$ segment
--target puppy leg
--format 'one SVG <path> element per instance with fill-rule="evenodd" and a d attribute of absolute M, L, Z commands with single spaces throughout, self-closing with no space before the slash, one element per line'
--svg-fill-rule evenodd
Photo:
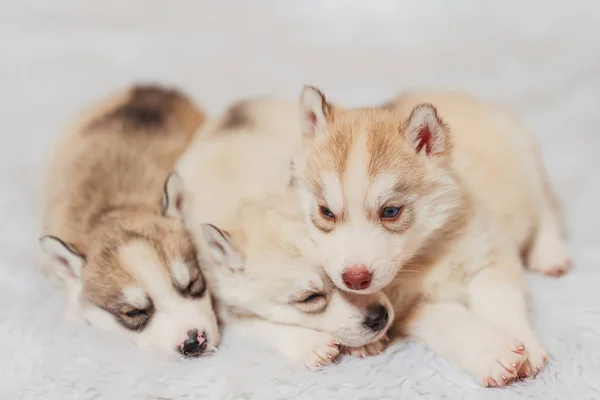
<path fill-rule="evenodd" d="M 336 342 L 333 337 L 325 333 L 305 328 L 278 324 L 266 320 L 255 318 L 257 319 L 242 319 L 231 323 L 231 325 L 240 330 L 261 340 L 281 353 L 293 362 L 302 364 L 308 367 L 322 366 L 336 362 L 340 353 L 339 346 Z"/>
<path fill-rule="evenodd" d="M 468 285 L 469 306 L 474 314 L 490 322 L 521 341 L 525 347 L 527 359 L 519 372 L 520 377 L 532 376 L 538 373 L 544 366 L 549 356 L 540 344 L 529 323 L 521 273 L 521 266 L 517 259 L 506 258 L 499 260 L 473 277 Z"/>
<path fill-rule="evenodd" d="M 567 244 L 562 231 L 560 217 L 556 210 L 550 209 L 550 204 L 543 207 L 537 229 L 531 246 L 528 252 L 526 260 L 527 266 L 533 271 L 552 276 L 560 276 L 568 272 L 571 268 L 572 264 Z"/>
<path fill-rule="evenodd" d="M 523 343 L 514 338 L 507 333 L 475 315 L 463 305 L 458 303 L 430 303 L 421 306 L 410 319 L 405 327 L 407 333 L 417 338 L 432 349 L 460 366 L 475 377 L 482 385 L 490 387 L 503 386 L 515 378 L 520 367 L 526 360 Z"/>
<path fill-rule="evenodd" d="M 532 239 L 531 245 L 526 255 L 526 263 L 527 267 L 534 271 L 552 276 L 561 276 L 570 270 L 572 264 L 568 248 L 565 237 L 565 225 L 560 202 L 552 187 L 547 173 L 543 163 L 539 149 L 535 149 L 532 154 L 537 164 L 538 177 L 541 183 L 539 202 L 539 214 L 537 223 L 537 227 Z"/>

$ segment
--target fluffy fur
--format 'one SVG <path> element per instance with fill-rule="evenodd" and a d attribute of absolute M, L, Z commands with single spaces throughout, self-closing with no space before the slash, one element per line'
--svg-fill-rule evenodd
<path fill-rule="evenodd" d="M 551 3 L 553 9 L 540 13 L 540 1 L 460 2 L 411 0 L 374 2 L 267 1 L 249 4 L 244 0 L 227 1 L 227 10 L 211 1 L 157 2 L 118 2 L 91 7 L 79 0 L 55 2 L 5 2 L 3 112 L 0 227 L 0 398 L 17 400 L 116 399 L 224 400 L 401 399 L 504 400 L 527 399 L 600 399 L 600 290 L 600 229 L 598 173 L 600 149 L 598 99 L 600 76 L 600 2 L 581 0 Z M 284 359 L 256 341 L 226 329 L 218 356 L 189 361 L 165 360 L 88 326 L 69 324 L 61 318 L 63 300 L 33 266 L 39 218 L 36 208 L 43 150 L 56 136 L 57 124 L 87 100 L 138 77 L 166 80 L 186 87 L 209 110 L 216 112 L 235 96 L 265 93 L 295 99 L 302 80 L 310 79 L 323 86 L 328 96 L 347 105 L 374 104 L 405 88 L 438 85 L 467 88 L 484 97 L 503 101 L 523 114 L 541 142 L 545 162 L 565 206 L 575 268 L 559 281 L 539 274 L 526 273 L 535 328 L 552 359 L 539 376 L 496 391 L 482 389 L 465 374 L 419 344 L 402 342 L 392 344 L 382 355 L 365 359 L 344 357 L 339 364 L 319 371 L 291 371 Z"/>
<path fill-rule="evenodd" d="M 178 217 L 178 189 L 174 181 L 166 182 L 174 163 L 192 139 L 204 116 L 184 94 L 171 89 L 154 86 L 137 86 L 111 96 L 86 110 L 72 125 L 57 145 L 51 157 L 44 189 L 44 206 L 42 236 L 40 243 L 43 270 L 66 292 L 70 316 L 83 319 L 92 325 L 127 336 L 141 346 L 160 350 L 170 354 L 199 355 L 205 347 L 218 345 L 220 338 L 209 294 L 199 266 L 204 261 L 198 255 L 190 235 Z"/>
<path fill-rule="evenodd" d="M 183 182 L 183 215 L 187 225 L 194 235 L 200 248 L 212 253 L 214 262 L 205 272 L 213 293 L 218 300 L 220 317 L 226 326 L 235 325 L 247 333 L 260 338 L 293 360 L 310 366 L 331 363 L 339 353 L 338 344 L 350 347 L 362 346 L 382 337 L 393 316 L 386 297 L 381 293 L 364 296 L 350 295 L 336 288 L 327 277 L 316 258 L 314 246 L 309 237 L 294 194 L 289 188 L 291 155 L 300 149 L 298 104 L 264 100 L 241 102 L 230 107 L 223 116 L 208 124 L 178 164 L 177 171 Z"/>
<path fill-rule="evenodd" d="M 529 325 L 525 304 L 521 254 L 532 269 L 553 275 L 562 273 L 570 267 L 558 205 L 546 178 L 533 137 L 518 120 L 490 105 L 461 93 L 441 92 L 408 94 L 380 108 L 333 109 L 317 89 L 306 87 L 302 96 L 302 118 L 305 134 L 314 141 L 296 161 L 300 196 L 312 237 L 331 280 L 342 290 L 370 293 L 384 289 L 394 305 L 397 315 L 396 332 L 415 337 L 468 371 L 482 384 L 488 386 L 504 385 L 515 378 L 535 375 L 545 366 L 547 355 Z M 355 287 L 346 280 L 347 272 L 358 268 L 370 277 L 363 287 Z"/>

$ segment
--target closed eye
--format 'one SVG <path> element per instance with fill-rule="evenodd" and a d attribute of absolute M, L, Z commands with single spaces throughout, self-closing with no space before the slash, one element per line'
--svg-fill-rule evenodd
<path fill-rule="evenodd" d="M 149 322 L 153 314 L 153 306 L 151 303 L 146 309 L 138 308 L 128 305 L 124 305 L 121 309 L 118 315 L 118 319 L 121 324 L 126 328 L 130 330 L 139 331 L 143 330 L 144 328 Z"/>
<path fill-rule="evenodd" d="M 136 308 L 126 312 L 125 315 L 130 318 L 133 318 L 145 315 L 147 314 L 147 311 L 142 309 L 138 309 Z"/>
<path fill-rule="evenodd" d="M 305 304 L 315 302 L 326 297 L 324 293 L 312 293 L 307 296 L 303 298 L 298 301 L 299 303 L 303 303 Z"/>
<path fill-rule="evenodd" d="M 328 303 L 326 293 L 320 292 L 305 292 L 298 296 L 294 303 L 299 310 L 306 313 L 319 313 L 323 311 L 326 307 Z"/>

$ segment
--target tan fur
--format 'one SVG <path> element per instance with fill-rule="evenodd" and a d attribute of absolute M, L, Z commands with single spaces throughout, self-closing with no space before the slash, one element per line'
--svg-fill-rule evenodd
<path fill-rule="evenodd" d="M 348 291 L 341 279 L 346 253 L 357 254 L 347 264 L 362 263 L 374 273 L 373 281 L 366 294 L 383 288 L 395 307 L 399 332 L 416 337 L 456 362 L 488 386 L 503 385 L 518 374 L 529 375 L 537 373 L 545 364 L 547 355 L 538 342 L 527 321 L 520 254 L 527 248 L 526 261 L 530 268 L 549 274 L 564 272 L 571 266 L 562 234 L 564 224 L 541 162 L 538 148 L 533 136 L 518 120 L 494 106 L 461 93 L 441 92 L 407 94 L 384 107 L 328 111 L 320 109 L 322 103 L 308 87 L 303 95 L 303 110 L 309 110 L 301 117 L 313 122 L 313 113 L 327 116 L 327 124 L 307 124 L 314 141 L 297 161 L 301 198 L 309 223 L 317 228 L 311 231 L 327 270 L 335 284 Z M 400 206 L 401 215 L 391 222 L 379 217 L 382 209 L 389 206 Z M 334 218 L 322 215 L 320 207 L 334 207 L 327 200 L 335 201 Z M 425 149 L 420 134 L 429 135 L 424 126 L 434 132 Z M 386 189 L 374 200 L 372 190 Z M 319 225 L 330 220 L 327 231 Z M 453 323 L 461 326 L 455 336 Z"/>
<path fill-rule="evenodd" d="M 101 310 L 111 313 L 118 321 L 131 306 L 124 303 L 124 292 L 134 285 L 152 291 L 140 275 L 135 260 L 155 264 L 160 268 L 150 279 L 167 282 L 165 287 L 172 287 L 173 262 L 190 264 L 189 282 L 204 286 L 203 277 L 199 271 L 196 250 L 190 235 L 179 219 L 163 217 L 165 183 L 176 161 L 194 137 L 197 129 L 205 120 L 204 114 L 182 92 L 158 86 L 138 86 L 113 94 L 85 110 L 70 126 L 54 148 L 50 158 L 44 188 L 43 221 L 42 236 L 58 238 L 83 258 L 85 265 L 80 278 L 56 269 L 62 258 L 50 256 L 49 260 L 60 261 L 53 264 L 47 261 L 42 264 L 47 273 L 66 289 L 72 301 L 85 308 L 88 303 L 98 308 L 89 312 L 96 316 L 97 325 L 111 325 Z M 133 256 L 123 259 L 123 253 L 128 248 L 139 249 L 137 258 Z M 176 344 L 160 343 L 171 352 Z M 217 331 L 211 339 L 218 345 L 219 336 Z M 212 309 L 206 319 L 215 321 Z M 216 325 L 205 329 L 213 332 Z M 179 286 L 172 291 L 187 289 Z"/>
<path fill-rule="evenodd" d="M 435 104 L 451 128 L 454 147 L 452 159 L 453 167 L 469 187 L 470 192 L 478 203 L 484 204 L 491 213 L 494 220 L 500 223 L 514 241 L 516 247 L 521 248 L 535 232 L 540 216 L 540 206 L 556 208 L 556 197 L 548 183 L 545 170 L 541 161 L 539 149 L 534 137 L 517 119 L 509 114 L 507 110 L 498 110 L 483 102 L 477 101 L 461 93 L 416 93 L 404 95 L 394 102 L 394 110 L 400 118 L 406 118 L 414 105 L 427 101 Z M 562 227 L 562 215 L 557 215 Z M 481 172 L 481 166 L 485 166 L 485 174 Z"/>
<path fill-rule="evenodd" d="M 86 254 L 92 237 L 97 237 L 96 241 L 111 243 L 115 248 L 128 240 L 124 227 L 139 225 L 148 238 L 173 231 L 171 226 L 165 226 L 166 232 L 155 232 L 162 227 L 151 225 L 146 227 L 143 219 L 153 219 L 161 214 L 161 202 L 163 185 L 175 162 L 193 138 L 197 128 L 205 119 L 204 115 L 187 99 L 177 92 L 155 93 L 150 89 L 144 94 L 150 99 L 144 99 L 143 89 L 134 89 L 121 93 L 117 93 L 84 111 L 54 148 L 50 160 L 44 187 L 44 199 L 42 235 L 56 236 L 75 247 L 80 252 Z M 135 109 L 129 121 L 118 114 L 137 100 L 138 106 L 148 103 L 157 105 L 155 118 L 166 118 L 157 124 L 151 121 L 146 125 L 135 126 Z"/>

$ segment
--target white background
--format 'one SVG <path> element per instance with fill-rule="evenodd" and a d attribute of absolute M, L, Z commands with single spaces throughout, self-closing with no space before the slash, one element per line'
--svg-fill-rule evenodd
<path fill-rule="evenodd" d="M 0 399 L 37 398 L 215 398 L 300 398 L 337 399 L 416 398 L 483 399 L 487 398 L 600 399 L 600 232 L 600 177 L 600 3 L 594 0 L 548 1 L 435 1 L 233 0 L 211 1 L 174 0 L 32 1 L 0 1 L 0 122 L 0 185 Z M 331 100 L 348 106 L 379 103 L 408 88 L 440 87 L 465 89 L 482 97 L 499 101 L 518 109 L 540 139 L 548 168 L 566 209 L 576 268 L 569 276 L 558 280 L 527 274 L 531 289 L 533 321 L 553 359 L 541 377 L 507 390 L 480 389 L 470 378 L 420 346 L 399 343 L 381 356 L 365 360 L 348 359 L 321 372 L 295 373 L 280 358 L 259 345 L 229 334 L 218 357 L 179 363 L 157 358 L 116 337 L 63 322 L 61 297 L 40 275 L 34 266 L 38 221 L 36 210 L 44 152 L 64 124 L 86 103 L 135 81 L 174 84 L 188 92 L 212 115 L 239 97 L 268 94 L 296 99 L 304 82 L 320 86 Z"/>

